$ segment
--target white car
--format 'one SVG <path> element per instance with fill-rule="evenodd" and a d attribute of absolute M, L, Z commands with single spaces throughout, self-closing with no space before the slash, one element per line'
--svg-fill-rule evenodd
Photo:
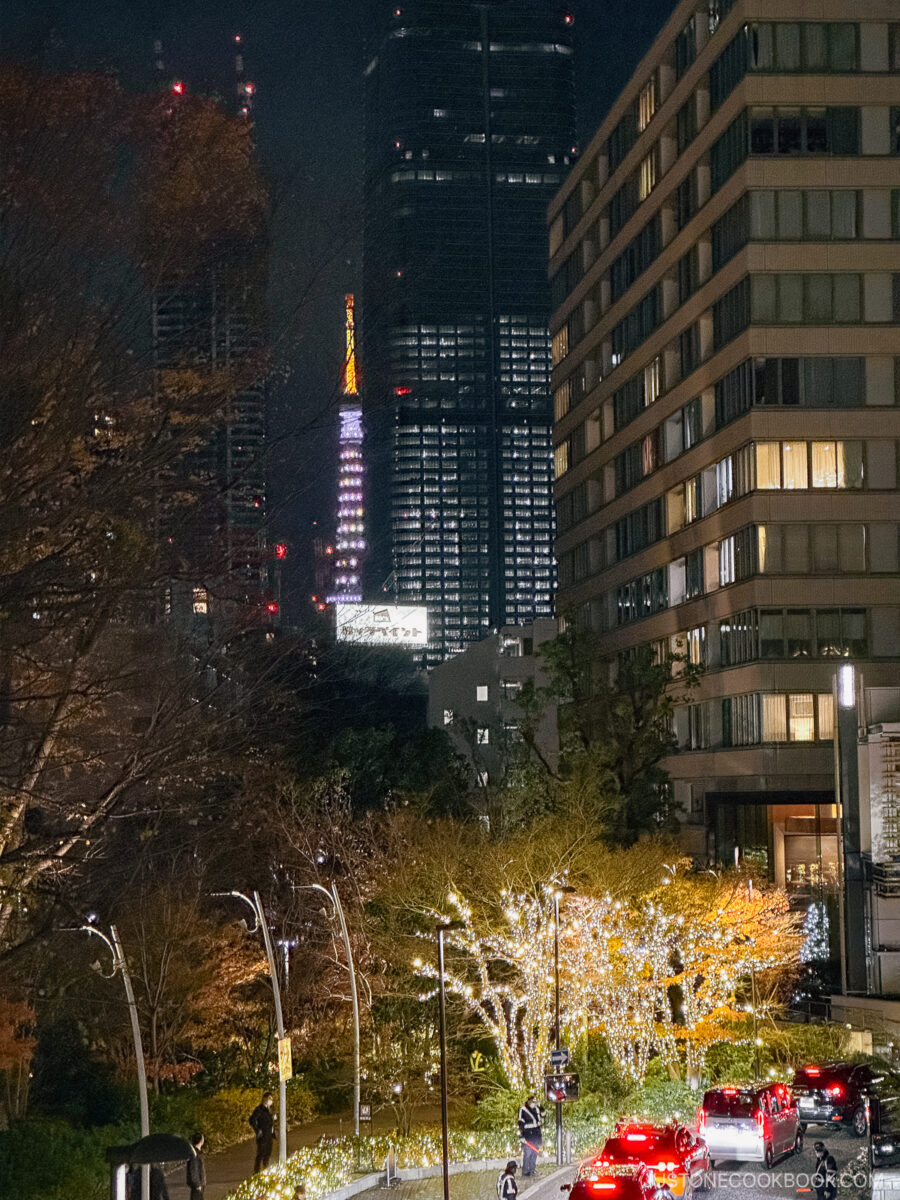
<path fill-rule="evenodd" d="M 761 1087 L 722 1087 L 706 1092 L 699 1117 L 698 1131 L 706 1143 L 711 1161 L 716 1160 L 759 1161 L 770 1167 L 775 1159 L 787 1153 L 800 1153 L 803 1145 L 803 1133 L 796 1107 L 787 1088 L 781 1084 L 771 1084 Z"/>

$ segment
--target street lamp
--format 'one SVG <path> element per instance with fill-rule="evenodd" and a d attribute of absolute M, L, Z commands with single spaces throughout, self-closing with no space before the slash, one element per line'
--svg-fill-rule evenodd
<path fill-rule="evenodd" d="M 256 923 L 250 933 L 255 933 L 259 928 L 262 932 L 267 958 L 273 994 L 279 1050 L 285 1039 L 285 1033 L 280 993 L 272 939 L 259 894 L 256 890 L 252 894 L 252 898 L 239 891 L 233 890 L 228 892 L 217 892 L 212 895 L 236 897 L 246 903 L 253 912 Z M 279 1161 L 283 1166 L 287 1157 L 287 1121 L 286 1082 L 279 1068 Z"/>
<path fill-rule="evenodd" d="M 451 921 L 437 925 L 439 992 L 439 1035 L 441 1090 L 442 1144 L 443 1200 L 450 1200 L 449 1182 L 449 1129 L 447 1075 L 445 990 L 444 936 L 446 932 L 464 928 L 463 921 Z"/>
<path fill-rule="evenodd" d="M 332 904 L 334 914 L 338 919 L 345 950 L 350 980 L 354 1028 L 354 1099 L 353 1108 L 355 1137 L 360 1138 L 360 1082 L 361 1076 L 360 1057 L 360 1022 L 356 974 L 347 925 L 342 905 L 337 891 L 336 884 L 332 883 L 330 890 L 317 883 L 298 886 L 301 888 L 317 890 L 326 896 Z"/>
<path fill-rule="evenodd" d="M 553 894 L 554 904 L 554 969 L 555 991 L 555 1047 L 558 1052 L 561 1048 L 560 982 L 559 961 L 559 936 L 560 902 L 563 895 L 574 893 L 576 889 L 572 886 L 562 885 L 556 885 Z M 562 1101 L 556 1100 L 556 1163 L 561 1166 L 564 1162 L 562 1140 Z"/>
<path fill-rule="evenodd" d="M 109 936 L 94 924 L 95 914 L 89 913 L 84 924 L 71 930 L 73 932 L 85 932 L 101 939 L 112 955 L 113 969 L 105 978 L 112 978 L 117 974 L 121 974 L 128 1004 L 136 1058 L 139 1092 L 140 1128 L 142 1138 L 149 1136 L 149 1109 L 146 1072 L 141 1033 L 135 998 L 129 971 L 115 924 L 111 924 Z M 142 1167 L 142 1177 L 141 1196 L 149 1197 L 149 1179 L 150 1169 L 148 1165 Z"/>

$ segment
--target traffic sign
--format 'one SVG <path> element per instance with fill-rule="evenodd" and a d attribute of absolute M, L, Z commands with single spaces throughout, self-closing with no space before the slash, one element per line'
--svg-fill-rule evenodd
<path fill-rule="evenodd" d="M 552 1066 L 556 1068 L 565 1068 L 569 1062 L 569 1052 L 568 1048 L 559 1048 L 550 1050 L 550 1061 Z"/>
<path fill-rule="evenodd" d="M 371 1122 L 372 1116 L 371 1105 L 361 1103 L 359 1106 L 359 1118 L 360 1122 Z"/>
<path fill-rule="evenodd" d="M 278 1039 L 279 1081 L 284 1082 L 291 1079 L 293 1074 L 292 1067 L 292 1054 L 291 1041 L 290 1036 Z"/>

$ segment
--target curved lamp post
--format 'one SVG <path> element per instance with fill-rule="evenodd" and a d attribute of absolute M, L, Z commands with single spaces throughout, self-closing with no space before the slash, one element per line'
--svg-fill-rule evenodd
<path fill-rule="evenodd" d="M 360 1136 L 360 1081 L 361 1077 L 360 1054 L 360 1020 L 356 974 L 347 925 L 342 905 L 337 891 L 336 884 L 332 883 L 330 890 L 317 883 L 305 885 L 299 885 L 297 890 L 317 890 L 327 897 L 332 905 L 333 913 L 338 921 L 345 950 L 350 981 L 354 1028 L 354 1097 L 353 1108 L 355 1137 Z"/>
<path fill-rule="evenodd" d="M 229 896 L 240 899 L 248 905 L 252 911 L 256 922 L 253 929 L 247 931 L 254 934 L 257 929 L 261 930 L 268 962 L 275 1009 L 276 1025 L 279 1042 L 284 1041 L 285 1033 L 279 985 L 272 939 L 258 890 L 252 893 L 252 898 L 237 890 L 213 893 L 216 896 Z M 279 1070 L 279 1163 L 284 1164 L 287 1157 L 287 1120 L 286 1083 Z"/>
<path fill-rule="evenodd" d="M 85 923 L 70 931 L 87 933 L 101 939 L 111 953 L 113 964 L 112 971 L 103 977 L 110 979 L 121 973 L 128 1006 L 135 1051 L 139 1092 L 140 1128 L 142 1138 L 149 1136 L 149 1109 L 146 1071 L 138 1013 L 130 974 L 115 923 L 111 924 L 109 936 L 93 924 L 94 914 L 89 914 Z M 142 1195 L 149 1198 L 149 1165 L 143 1165 L 142 1170 Z"/>

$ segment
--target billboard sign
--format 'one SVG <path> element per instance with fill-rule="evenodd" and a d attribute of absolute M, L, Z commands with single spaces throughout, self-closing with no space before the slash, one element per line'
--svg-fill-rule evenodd
<path fill-rule="evenodd" d="M 336 635 L 338 640 L 376 646 L 425 647 L 428 641 L 427 612 L 425 607 L 409 606 L 371 605 L 338 601 L 335 607 L 336 617 Z"/>

